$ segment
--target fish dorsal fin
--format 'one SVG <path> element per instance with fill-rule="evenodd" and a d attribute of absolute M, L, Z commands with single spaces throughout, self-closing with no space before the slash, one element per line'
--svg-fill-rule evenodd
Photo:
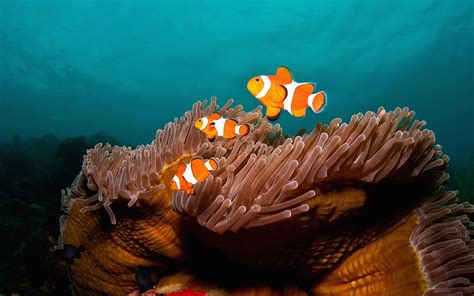
<path fill-rule="evenodd" d="M 199 165 L 197 166 L 204 164 L 204 160 L 203 157 L 199 156 L 194 156 L 191 160 L 190 164 L 194 167 L 194 166 Z"/>
<path fill-rule="evenodd" d="M 195 156 L 191 159 L 191 163 L 192 162 L 196 160 L 204 160 L 204 158 L 203 157 L 198 155 L 199 156 Z"/>
<path fill-rule="evenodd" d="M 237 126 L 238 125 L 238 121 L 235 119 L 228 118 L 227 120 L 230 121 L 234 122 Z"/>
<path fill-rule="evenodd" d="M 222 116 L 218 113 L 213 113 L 210 117 L 209 115 L 209 120 L 211 121 L 220 119 L 221 117 Z"/>
<path fill-rule="evenodd" d="M 314 84 L 310 83 L 305 83 L 300 85 L 299 86 L 300 90 L 306 95 L 310 95 L 314 90 L 315 89 Z"/>
<path fill-rule="evenodd" d="M 181 176 L 183 175 L 186 168 L 186 165 L 182 163 L 178 166 L 178 169 L 176 175 L 178 176 L 182 175 Z"/>
<path fill-rule="evenodd" d="M 284 66 L 282 66 L 278 68 L 276 73 L 277 79 L 284 83 L 285 84 L 291 83 L 293 80 L 292 74 L 288 68 Z"/>

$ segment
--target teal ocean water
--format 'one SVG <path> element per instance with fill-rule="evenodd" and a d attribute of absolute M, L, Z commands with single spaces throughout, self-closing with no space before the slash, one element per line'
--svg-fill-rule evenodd
<path fill-rule="evenodd" d="M 87 1 L 5 0 L 0 2 L 0 111 L 1 141 L 16 134 L 26 137 L 52 133 L 62 137 L 82 135 L 103 131 L 130 145 L 149 142 L 158 128 L 190 108 L 194 101 L 217 96 L 222 105 L 228 97 L 250 110 L 259 104 L 246 89 L 247 80 L 256 75 L 274 73 L 278 65 L 288 65 L 297 81 L 312 81 L 328 93 L 329 103 L 323 114 L 311 114 L 302 119 L 295 119 L 286 114 L 279 121 L 287 133 L 291 134 L 304 127 L 310 130 L 316 121 L 328 122 L 336 116 L 348 120 L 352 114 L 384 107 L 408 106 L 436 132 L 438 141 L 453 160 L 465 160 L 474 151 L 473 122 L 474 111 L 473 4 L 470 0 L 449 1 L 433 0 L 411 1 L 115 1 Z"/>

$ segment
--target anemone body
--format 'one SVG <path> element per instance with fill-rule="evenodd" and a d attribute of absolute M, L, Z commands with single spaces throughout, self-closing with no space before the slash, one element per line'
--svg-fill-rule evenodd
<path fill-rule="evenodd" d="M 413 119 L 415 113 L 405 108 L 387 112 L 382 107 L 375 113 L 355 114 L 347 124 L 336 118 L 328 125 L 317 124 L 311 133 L 293 138 L 284 138 L 278 125 L 273 126 L 263 119 L 259 109 L 245 114 L 240 105 L 232 109 L 230 101 L 217 112 L 223 115 L 254 126 L 246 137 L 209 143 L 193 124 L 196 119 L 214 112 L 217 106 L 214 98 L 209 106 L 197 102 L 191 111 L 159 131 L 151 144 L 134 149 L 99 145 L 87 152 L 82 172 L 63 196 L 63 206 L 67 214 L 61 220 L 62 235 L 59 243 L 85 248 L 69 267 L 73 288 L 78 294 L 98 294 L 121 295 L 144 288 L 137 271 L 146 267 L 156 284 L 152 291 L 162 293 L 189 288 L 225 295 L 434 295 L 445 293 L 474 293 L 474 285 L 468 280 L 474 273 L 474 261 L 471 224 L 467 214 L 474 210 L 468 203 L 458 204 L 455 192 L 444 192 L 443 183 L 448 179 L 444 171 L 448 161 L 435 141 L 434 133 L 423 127 L 425 123 Z M 196 196 L 172 192 L 168 185 L 179 164 L 196 155 L 216 159 L 220 168 L 205 181 L 196 185 Z"/>

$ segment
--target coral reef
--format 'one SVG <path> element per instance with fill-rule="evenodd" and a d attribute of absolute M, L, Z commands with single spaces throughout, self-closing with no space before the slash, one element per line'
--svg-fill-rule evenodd
<path fill-rule="evenodd" d="M 86 152 L 82 169 L 70 188 L 63 192 L 62 205 L 67 214 L 61 218 L 61 235 L 58 248 L 68 245 L 82 248 L 81 256 L 68 265 L 74 291 L 80 294 L 126 294 L 143 287 L 136 278 L 156 279 L 156 293 L 187 288 L 202 289 L 219 294 L 252 295 L 307 295 L 388 294 L 431 295 L 474 292 L 474 286 L 469 280 L 474 273 L 472 226 L 467 214 L 474 211 L 469 203 L 457 203 L 456 192 L 445 192 L 443 185 L 448 178 L 444 170 L 449 159 L 436 144 L 433 132 L 424 128 L 425 122 L 412 119 L 415 113 L 407 108 L 355 114 L 347 124 L 336 118 L 328 125 L 317 124 L 311 133 L 291 138 L 282 137 L 281 128 L 264 120 L 259 109 L 244 113 L 240 105 L 233 108 L 231 100 L 217 111 L 221 114 L 254 126 L 246 137 L 210 143 L 193 125 L 193 121 L 218 109 L 214 98 L 209 104 L 197 102 L 191 111 L 158 131 L 152 143 L 135 149 L 99 144 Z M 168 185 L 180 162 L 184 162 L 196 155 L 219 160 L 219 168 L 204 182 L 196 185 L 196 195 L 188 196 L 182 192 L 172 193 Z M 146 269 L 150 275 L 140 274 Z"/>

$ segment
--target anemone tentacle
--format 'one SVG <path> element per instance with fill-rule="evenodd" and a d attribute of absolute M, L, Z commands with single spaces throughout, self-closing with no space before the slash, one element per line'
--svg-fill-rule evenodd
<path fill-rule="evenodd" d="M 182 192 L 175 193 L 173 205 L 175 210 L 186 215 L 195 216 L 199 223 L 213 231 L 220 233 L 230 230 L 236 232 L 242 227 L 249 228 L 262 226 L 280 221 L 310 210 L 307 200 L 316 198 L 315 188 L 323 183 L 349 181 L 354 182 L 376 183 L 389 178 L 413 178 L 426 171 L 436 171 L 445 167 L 449 159 L 446 155 L 441 155 L 441 146 L 435 146 L 435 138 L 433 132 L 423 128 L 425 123 L 416 120 L 411 122 L 415 113 L 407 108 L 397 108 L 389 113 L 381 107 L 377 113 L 369 112 L 352 116 L 350 123 L 341 123 L 341 119 L 336 118 L 328 125 L 317 124 L 312 132 L 302 137 L 289 138 L 279 145 L 264 143 L 248 138 L 239 142 L 218 143 L 201 147 L 198 155 L 218 157 L 221 169 L 210 178 L 196 188 L 197 196 L 188 196 Z M 254 134 L 264 134 L 272 129 L 262 124 Z"/>
<path fill-rule="evenodd" d="M 474 245 L 470 238 L 474 235 L 474 225 L 466 214 L 474 213 L 474 206 L 466 202 L 458 204 L 457 191 L 447 191 L 441 186 L 435 195 L 414 211 L 418 220 L 418 224 L 410 236 L 410 243 L 420 256 L 421 266 L 428 285 L 425 295 L 433 295 L 463 293 L 463 295 L 474 294 L 474 283 L 472 279 L 474 275 Z"/>
<path fill-rule="evenodd" d="M 196 153 L 205 141 L 205 135 L 194 128 L 194 121 L 204 116 L 210 116 L 217 108 L 216 99 L 212 97 L 210 105 L 206 106 L 206 101 L 195 103 L 191 111 L 186 112 L 180 119 L 175 118 L 174 122 L 167 124 L 163 130 L 158 130 L 154 140 L 149 145 L 141 145 L 134 149 L 99 143 L 93 148 L 87 150 L 84 160 L 81 174 L 85 175 L 87 182 L 87 188 L 98 193 L 86 199 L 75 198 L 71 201 L 88 206 L 82 207 L 81 212 L 85 212 L 105 208 L 110 218 L 112 224 L 116 224 L 116 219 L 110 205 L 117 199 L 122 199 L 128 202 L 127 206 L 131 207 L 140 200 L 151 196 L 159 190 L 163 189 L 164 185 L 159 183 L 160 173 L 164 168 L 183 155 Z M 232 109 L 231 106 L 234 100 L 230 100 L 218 111 L 220 114 L 239 118 L 242 123 L 253 123 L 261 118 L 260 108 L 256 108 L 253 112 L 243 113 L 241 104 Z"/>

